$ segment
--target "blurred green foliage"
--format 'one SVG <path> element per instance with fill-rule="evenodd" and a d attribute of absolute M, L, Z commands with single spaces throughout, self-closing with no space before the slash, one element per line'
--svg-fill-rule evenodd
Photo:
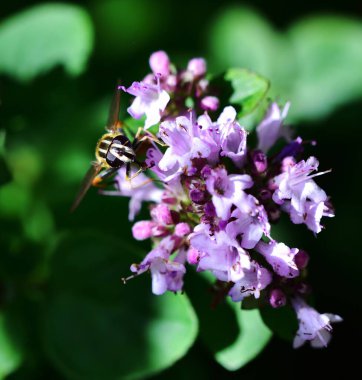
<path fill-rule="evenodd" d="M 77 75 L 83 72 L 93 44 L 93 28 L 88 14 L 79 7 L 63 4 L 45 4 L 31 8 L 5 20 L 0 27 L 0 48 L 2 55 L 0 62 L 0 73 L 5 73 L 11 75 L 20 80 L 29 80 L 51 69 L 58 64 L 62 64 L 69 74 Z"/>
<path fill-rule="evenodd" d="M 150 293 L 150 278 L 146 274 L 122 286 L 120 276 L 128 274 L 130 263 L 140 261 L 149 246 L 132 242 L 127 199 L 100 196 L 91 190 L 74 215 L 67 212 L 79 184 L 93 157 L 95 142 L 103 130 L 114 83 L 119 76 L 127 84 L 146 75 L 148 54 L 161 48 L 166 49 L 175 63 L 181 65 L 194 55 L 207 57 L 211 72 L 218 74 L 234 66 L 226 75 L 234 94 L 230 101 L 239 104 L 241 121 L 251 127 L 259 116 L 254 110 L 263 110 L 269 96 L 292 100 L 291 117 L 295 122 L 306 121 L 313 127 L 318 119 L 321 129 L 307 128 L 300 133 L 308 138 L 319 137 L 320 150 L 310 153 L 321 157 L 322 166 L 337 168 L 333 178 L 323 178 L 320 183 L 332 193 L 337 207 L 337 218 L 328 223 L 328 228 L 316 241 L 300 226 L 292 226 L 282 222 L 277 233 L 288 244 L 311 250 L 312 262 L 311 277 L 322 305 L 355 318 L 354 294 L 344 289 L 358 289 L 358 260 L 354 253 L 358 244 L 359 221 L 353 200 L 359 197 L 358 186 L 342 187 L 340 183 L 355 177 L 355 164 L 361 161 L 358 139 L 347 139 L 347 134 L 360 137 L 358 108 L 362 93 L 362 23 L 356 19 L 322 15 L 303 18 L 282 33 L 258 12 L 244 6 L 211 5 L 205 1 L 175 10 L 171 2 L 125 1 L 82 1 L 83 6 L 60 3 L 35 5 L 26 9 L 7 4 L 9 12 L 0 22 L 1 125 L 0 140 L 0 379 L 101 379 L 142 378 L 171 367 L 158 378 L 184 378 L 192 373 L 198 378 L 215 378 L 229 376 L 219 365 L 231 370 L 237 370 L 256 357 L 269 341 L 271 333 L 255 310 L 239 310 L 239 305 L 226 303 L 211 311 L 208 282 L 192 273 L 186 278 L 186 294 L 157 297 Z M 273 342 L 263 355 L 236 374 L 260 374 L 260 362 L 276 369 L 279 355 L 290 355 L 290 344 Z M 261 315 L 269 327 L 272 320 L 278 320 L 276 329 L 283 338 L 290 338 L 287 315 L 276 318 L 269 310 Z M 346 249 L 343 241 L 337 240 L 339 235 L 347 236 L 350 246 Z M 213 14 L 202 24 L 206 5 Z M 122 108 L 123 116 L 130 99 L 124 96 Z M 284 370 L 293 360 L 278 367 Z M 345 106 L 353 100 L 357 106 Z M 337 156 L 345 148 L 344 156 Z M 260 74 L 270 79 L 270 84 Z"/>

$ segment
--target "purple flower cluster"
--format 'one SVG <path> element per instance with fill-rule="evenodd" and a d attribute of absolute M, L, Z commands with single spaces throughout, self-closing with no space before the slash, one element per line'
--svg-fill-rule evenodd
<path fill-rule="evenodd" d="M 186 70 L 177 71 L 164 51 L 153 53 L 150 59 L 151 73 L 141 82 L 135 82 L 125 91 L 136 97 L 128 110 L 134 119 L 146 115 L 144 130 L 160 122 L 157 137 L 165 146 L 154 145 L 148 150 L 145 162 L 159 181 L 147 183 L 147 188 L 134 186 L 132 191 L 123 192 L 125 171 L 121 169 L 117 177 L 122 194 L 131 197 L 130 214 L 131 220 L 139 210 L 141 200 L 152 201 L 150 208 L 150 220 L 137 221 L 133 227 L 133 237 L 138 240 L 151 239 L 154 247 L 141 263 L 130 266 L 134 276 L 149 271 L 152 277 L 152 290 L 154 294 L 182 291 L 187 266 L 194 266 L 198 272 L 209 270 L 233 301 L 238 302 L 250 297 L 268 302 L 274 308 L 292 304 L 300 324 L 294 343 L 297 348 L 307 340 L 315 347 L 326 346 L 330 338 L 331 322 L 341 321 L 339 316 L 319 313 L 305 303 L 309 287 L 304 281 L 309 258 L 307 252 L 274 239 L 272 225 L 277 222 L 283 212 L 288 214 L 293 224 L 304 224 L 316 235 L 323 229 L 322 218 L 335 216 L 328 197 L 315 181 L 315 177 L 327 172 L 318 172 L 319 161 L 314 157 L 303 159 L 304 143 L 300 137 L 293 139 L 290 129 L 283 124 L 290 104 L 281 109 L 275 102 L 271 104 L 264 118 L 256 128 L 258 142 L 256 147 L 248 146 L 248 133 L 238 121 L 236 110 L 227 104 L 214 121 L 208 113 L 219 108 L 219 99 L 209 94 L 205 60 L 198 58 L 190 60 Z M 146 178 L 143 174 L 136 179 L 141 182 Z M 192 109 L 188 104 L 190 98 L 193 103 Z"/>
<path fill-rule="evenodd" d="M 146 116 L 144 127 L 145 130 L 158 123 L 164 120 L 187 113 L 188 108 L 193 108 L 197 110 L 214 111 L 218 109 L 219 105 L 219 98 L 209 95 L 209 81 L 205 78 L 206 72 L 206 61 L 202 58 L 195 58 L 189 61 L 186 70 L 179 71 L 172 65 L 168 56 L 164 51 L 159 51 L 152 54 L 149 61 L 152 73 L 148 74 L 141 82 L 133 82 L 129 88 L 121 87 L 124 91 L 136 97 L 132 104 L 128 109 L 129 114 L 136 119 Z"/>

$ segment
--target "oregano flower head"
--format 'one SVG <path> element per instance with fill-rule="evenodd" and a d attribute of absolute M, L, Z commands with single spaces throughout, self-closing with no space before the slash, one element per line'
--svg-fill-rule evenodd
<path fill-rule="evenodd" d="M 293 307 L 299 324 L 294 341 L 294 348 L 309 340 L 313 347 L 326 346 L 330 339 L 331 323 L 342 321 L 340 316 L 329 314 L 320 314 L 307 304 L 306 270 L 309 264 L 309 254 L 302 249 L 287 245 L 275 238 L 273 227 L 284 212 L 292 223 L 303 225 L 317 235 L 324 229 L 324 219 L 335 216 L 328 194 L 317 183 L 318 176 L 329 171 L 320 171 L 317 157 L 304 155 L 305 147 L 313 144 L 304 142 L 300 136 L 293 136 L 292 130 L 285 123 L 290 105 L 288 102 L 282 107 L 275 102 L 268 103 L 265 94 L 257 100 L 252 115 L 263 115 L 256 123 L 256 137 L 242 125 L 248 120 L 243 113 L 243 104 L 226 104 L 223 86 L 218 86 L 208 79 L 206 61 L 201 58 L 191 59 L 184 70 L 177 70 L 164 51 L 152 53 L 150 60 L 151 72 L 142 80 L 122 89 L 135 97 L 127 111 L 133 118 L 141 120 L 139 125 L 162 144 L 152 144 L 143 161 L 151 175 L 142 174 L 134 179 L 131 188 L 125 178 L 125 169 L 120 169 L 116 177 L 118 194 L 131 197 L 129 218 L 133 220 L 140 209 L 142 201 L 149 202 L 150 219 L 135 222 L 132 229 L 135 240 L 151 239 L 153 247 L 141 262 L 132 264 L 129 278 L 149 272 L 151 276 L 153 293 L 159 295 L 167 291 L 182 292 L 188 271 L 209 272 L 223 294 L 235 302 L 254 300 L 255 307 Z"/>

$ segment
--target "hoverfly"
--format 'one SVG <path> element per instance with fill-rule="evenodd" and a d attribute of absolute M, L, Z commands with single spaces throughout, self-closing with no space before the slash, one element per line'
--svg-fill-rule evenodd
<path fill-rule="evenodd" d="M 136 150 L 145 139 L 153 139 L 147 135 L 140 138 L 141 129 L 140 127 L 132 143 L 122 130 L 123 123 L 119 119 L 120 97 L 121 86 L 117 85 L 113 99 L 110 108 L 108 120 L 106 126 L 107 133 L 103 134 L 97 143 L 95 151 L 96 161 L 93 161 L 91 166 L 84 178 L 79 191 L 71 207 L 71 212 L 76 209 L 91 186 L 99 186 L 102 181 L 116 173 L 118 169 L 126 165 L 126 179 L 131 180 L 144 169 L 141 163 L 136 160 Z M 140 168 L 137 172 L 130 177 L 132 163 L 137 164 Z"/>

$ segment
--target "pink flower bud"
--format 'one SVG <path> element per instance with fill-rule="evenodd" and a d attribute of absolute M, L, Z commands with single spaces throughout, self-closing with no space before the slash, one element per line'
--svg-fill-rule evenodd
<path fill-rule="evenodd" d="M 170 231 L 168 230 L 166 226 L 162 225 L 155 225 L 152 229 L 152 236 L 155 237 L 163 237 L 169 235 Z"/>
<path fill-rule="evenodd" d="M 169 75 L 167 78 L 166 82 L 166 86 L 167 86 L 166 90 L 170 91 L 174 91 L 176 89 L 177 83 L 177 79 L 176 75 Z"/>
<path fill-rule="evenodd" d="M 211 96 L 206 96 L 201 100 L 200 105 L 201 108 L 206 111 L 215 111 L 218 109 L 219 105 L 219 100 L 217 97 Z"/>
<path fill-rule="evenodd" d="M 151 237 L 153 235 L 152 230 L 152 229 L 155 225 L 155 223 L 151 221 L 139 221 L 134 224 L 132 228 L 133 237 L 137 240 L 144 240 Z"/>
<path fill-rule="evenodd" d="M 289 168 L 294 166 L 296 163 L 295 159 L 291 156 L 290 156 L 283 158 L 281 169 L 282 172 L 287 172 Z"/>
<path fill-rule="evenodd" d="M 260 150 L 256 150 L 252 152 L 251 156 L 254 169 L 257 173 L 264 173 L 267 168 L 267 158 L 265 154 L 261 151 Z"/>
<path fill-rule="evenodd" d="M 151 215 L 153 220 L 162 225 L 170 225 L 174 224 L 173 221 L 172 215 L 168 207 L 164 204 L 160 204 L 156 206 L 151 210 Z"/>
<path fill-rule="evenodd" d="M 190 60 L 187 67 L 187 71 L 191 72 L 195 77 L 198 77 L 203 76 L 206 72 L 206 61 L 202 58 L 195 58 Z"/>
<path fill-rule="evenodd" d="M 284 292 L 279 289 L 274 289 L 270 292 L 270 296 L 269 300 L 270 304 L 273 308 L 278 308 L 284 306 L 286 303 L 286 297 L 284 293 Z"/>
<path fill-rule="evenodd" d="M 194 264 L 192 265 L 198 264 L 198 263 L 200 259 L 200 252 L 196 249 L 192 247 L 191 246 L 187 252 L 187 260 L 189 264 Z"/>
<path fill-rule="evenodd" d="M 150 57 L 149 62 L 151 68 L 154 74 L 160 74 L 165 77 L 169 75 L 170 69 L 170 61 L 168 55 L 163 51 L 158 51 L 153 53 Z"/>
<path fill-rule="evenodd" d="M 183 223 L 178 223 L 175 227 L 175 234 L 180 237 L 184 237 L 189 234 L 191 230 L 190 229 L 189 225 L 187 223 L 181 222 Z"/>
<path fill-rule="evenodd" d="M 299 269 L 304 269 L 307 267 L 309 260 L 309 254 L 305 251 L 300 249 L 294 258 L 294 260 L 296 264 Z"/>

